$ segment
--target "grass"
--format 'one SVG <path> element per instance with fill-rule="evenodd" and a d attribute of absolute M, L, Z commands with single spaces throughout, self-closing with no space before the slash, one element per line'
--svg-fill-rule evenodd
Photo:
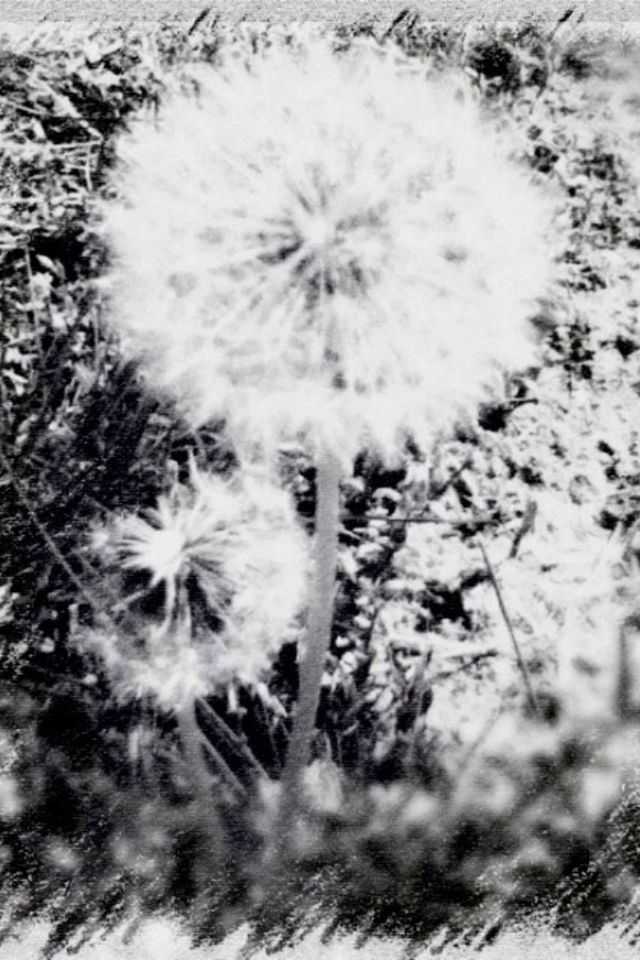
<path fill-rule="evenodd" d="M 407 14 L 392 27 L 388 40 L 440 67 L 467 71 L 487 110 L 518 128 L 523 162 L 559 191 L 556 241 L 564 273 L 556 303 L 540 306 L 540 365 L 513 378 L 477 419 L 443 437 L 427 464 L 415 452 L 394 472 L 362 456 L 345 484 L 336 616 L 315 744 L 322 797 L 341 784 L 343 804 L 310 812 L 300 887 L 326 893 L 318 917 L 337 916 L 344 939 L 319 948 L 315 931 L 288 955 L 347 956 L 360 932 L 368 929 L 367 955 L 403 949 L 377 943 L 375 935 L 385 931 L 424 943 L 442 922 L 478 938 L 500 900 L 519 917 L 544 908 L 555 932 L 503 933 L 484 955 L 624 956 L 636 924 L 634 901 L 639 865 L 633 772 L 623 770 L 636 729 L 632 702 L 626 730 L 615 722 L 610 694 L 617 680 L 607 668 L 620 624 L 633 628 L 637 567 L 634 539 L 638 518 L 637 357 L 640 346 L 635 298 L 640 240 L 632 142 L 637 122 L 629 96 L 636 54 L 629 36 L 594 37 L 574 26 L 538 22 L 474 32 Z M 105 933 L 105 944 L 81 947 L 80 957 L 156 955 L 173 936 L 174 956 L 229 956 L 225 938 L 254 908 L 256 854 L 268 830 L 273 790 L 283 759 L 297 680 L 292 645 L 282 650 L 263 686 L 224 691 L 207 701 L 198 718 L 214 749 L 250 797 L 249 824 L 232 804 L 220 807 L 239 866 L 222 878 L 204 947 L 194 947 L 163 918 L 171 908 L 186 917 L 193 894 L 192 854 L 202 835 L 181 770 L 174 721 L 142 702 L 133 710 L 120 709 L 99 663 L 78 653 L 73 631 L 90 623 L 104 581 L 86 551 L 86 533 L 96 520 L 151 506 L 195 456 L 200 468 L 232 473 L 235 460 L 221 424 L 193 432 L 165 399 L 149 396 L 103 326 L 109 258 L 93 214 L 95 200 L 110 194 L 115 141 L 136 111 L 151 110 L 192 59 L 213 61 L 232 30 L 205 17 L 192 33 L 177 23 L 78 27 L 69 35 L 53 28 L 5 40 L 0 47 L 3 189 L 0 195 L 1 407 L 0 464 L 1 724 L 3 769 L 16 779 L 22 808 L 0 825 L 7 894 L 16 894 L 30 931 L 0 947 L 11 960 L 50 934 L 59 954 L 89 930 Z M 297 450 L 282 456 L 282 476 L 295 496 L 300 520 L 310 528 L 315 508 L 315 470 Z M 558 644 L 567 650 L 565 687 L 575 693 L 570 710 L 555 689 Z M 131 913 L 156 918 L 124 947 L 120 926 Z M 381 29 L 366 19 L 337 27 L 337 44 Z M 539 707 L 537 719 L 526 713 L 520 658 Z M 283 936 L 295 941 L 310 902 L 306 900 Z M 263 27 L 243 25 L 247 45 L 267 42 Z M 257 792 L 252 769 L 268 773 L 268 791 Z M 618 912 L 630 931 L 620 935 L 607 923 Z M 440 956 L 464 956 L 469 947 L 449 945 Z M 265 925 L 258 951 L 279 937 Z M 478 533 L 492 563 L 491 577 L 478 547 Z"/>

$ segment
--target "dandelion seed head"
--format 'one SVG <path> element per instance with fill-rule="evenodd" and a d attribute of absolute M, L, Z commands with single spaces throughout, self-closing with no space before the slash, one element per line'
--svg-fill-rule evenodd
<path fill-rule="evenodd" d="M 410 433 L 423 445 L 459 411 L 474 406 L 506 367 L 521 367 L 532 360 L 532 344 L 526 320 L 550 278 L 548 247 L 549 203 L 508 156 L 512 145 L 485 123 L 471 91 L 452 79 L 427 77 L 425 66 L 387 47 L 359 46 L 339 55 L 317 39 L 302 50 L 271 46 L 247 62 L 230 57 L 217 69 L 196 69 L 199 95 L 170 97 L 157 120 L 139 122 L 121 144 L 121 202 L 104 210 L 115 257 L 113 316 L 130 348 L 144 357 L 150 384 L 173 393 L 195 424 L 223 415 L 241 448 L 269 450 L 280 442 L 304 441 L 308 448 L 329 445 L 349 460 L 364 446 L 394 457 Z"/>
<path fill-rule="evenodd" d="M 121 629 L 84 631 L 79 639 L 85 648 L 97 653 L 114 682 L 115 692 L 123 699 L 151 694 L 163 708 L 174 709 L 234 680 L 256 683 L 283 642 L 296 637 L 296 618 L 305 600 L 308 561 L 307 540 L 296 523 L 292 504 L 286 494 L 255 474 L 231 481 L 192 470 L 190 483 L 178 486 L 143 516 L 122 515 L 100 530 L 94 538 L 106 567 L 146 574 L 149 592 L 161 584 L 165 591 L 162 619 L 138 616 L 132 629 L 131 622 Z"/>

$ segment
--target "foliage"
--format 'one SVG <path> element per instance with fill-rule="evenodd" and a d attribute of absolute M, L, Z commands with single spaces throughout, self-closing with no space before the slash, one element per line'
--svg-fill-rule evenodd
<path fill-rule="evenodd" d="M 341 49 L 363 34 L 443 70 L 466 71 L 487 112 L 517 138 L 517 153 L 559 196 L 554 235 L 562 282 L 535 318 L 542 343 L 536 364 L 505 381 L 503 393 L 439 440 L 428 454 L 414 450 L 393 470 L 362 454 L 344 485 L 336 619 L 322 695 L 308 801 L 284 909 L 275 912 L 259 872 L 273 819 L 297 682 L 294 642 L 288 641 L 260 682 L 230 682 L 199 702 L 198 719 L 209 743 L 220 867 L 206 890 L 210 912 L 201 934 L 213 939 L 251 915 L 258 935 L 291 940 L 304 926 L 331 917 L 338 929 L 390 930 L 419 940 L 438 928 L 494 931 L 505 919 L 538 910 L 574 936 L 587 936 L 617 909 L 632 930 L 637 921 L 631 899 L 638 875 L 637 788 L 633 775 L 635 676 L 616 673 L 610 653 L 637 632 L 638 404 L 638 170 L 633 148 L 640 130 L 632 86 L 637 53 L 631 40 L 583 30 L 569 18 L 553 27 L 532 22 L 509 26 L 436 25 L 407 10 L 390 26 L 367 20 L 333 30 L 330 41 Z M 110 259 L 93 211 L 110 195 L 117 139 L 137 112 L 154 110 L 166 88 L 187 83 L 185 63 L 218 62 L 223 46 L 242 55 L 277 42 L 304 43 L 311 28 L 227 27 L 206 16 L 191 33 L 178 25 L 42 33 L 21 41 L 5 38 L 0 49 L 0 153 L 4 172 L 0 203 L 0 409 L 0 632 L 3 661 L 0 725 L 0 854 L 14 923 L 39 913 L 54 919 L 51 951 L 105 929 L 130 912 L 175 910 L 188 917 L 203 885 L 197 863 L 205 832 L 180 753 L 174 718 L 144 699 L 123 708 L 100 661 L 81 654 L 74 639 L 100 616 L 99 571 L 86 548 L 89 531 L 118 514 L 141 513 L 189 478 L 189 463 L 226 478 L 236 472 L 235 454 L 221 422 L 194 431 L 168 402 L 148 395 L 104 327 Z M 292 444 L 279 452 L 279 474 L 309 532 L 313 530 L 315 475 L 306 452 Z M 536 701 L 526 703 L 521 658 Z"/>

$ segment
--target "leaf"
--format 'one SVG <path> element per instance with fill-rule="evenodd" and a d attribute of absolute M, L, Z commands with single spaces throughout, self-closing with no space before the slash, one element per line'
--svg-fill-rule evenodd
<path fill-rule="evenodd" d="M 339 568 L 352 582 L 356 582 L 358 573 L 358 566 L 352 551 L 348 549 L 345 549 L 339 552 Z"/>

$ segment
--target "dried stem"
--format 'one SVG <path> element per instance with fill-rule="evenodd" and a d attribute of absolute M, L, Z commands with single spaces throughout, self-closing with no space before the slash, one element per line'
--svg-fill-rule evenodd
<path fill-rule="evenodd" d="M 516 656 L 517 663 L 523 678 L 528 700 L 535 713 L 539 713 L 539 706 L 532 686 L 527 668 L 518 643 L 512 623 L 504 602 L 501 590 L 488 556 L 483 544 L 479 541 L 479 545 L 488 574 L 498 601 L 499 608 L 509 634 Z"/>
<path fill-rule="evenodd" d="M 209 756 L 213 759 L 215 765 L 226 781 L 231 790 L 242 800 L 246 800 L 247 796 L 247 790 L 221 754 L 208 738 L 201 734 L 200 741 L 201 745 Z"/>
<path fill-rule="evenodd" d="M 209 720 L 211 724 L 215 729 L 221 735 L 235 748 L 237 752 L 257 774 L 257 775 L 268 780 L 268 774 L 242 737 L 235 733 L 227 723 L 205 699 L 202 698 L 198 700 L 198 705 Z"/>
<path fill-rule="evenodd" d="M 432 675 L 430 679 L 432 684 L 442 679 L 446 679 L 465 671 L 487 659 L 498 656 L 498 650 L 494 649 L 489 649 L 471 656 L 462 663 L 451 670 L 444 670 Z"/>

